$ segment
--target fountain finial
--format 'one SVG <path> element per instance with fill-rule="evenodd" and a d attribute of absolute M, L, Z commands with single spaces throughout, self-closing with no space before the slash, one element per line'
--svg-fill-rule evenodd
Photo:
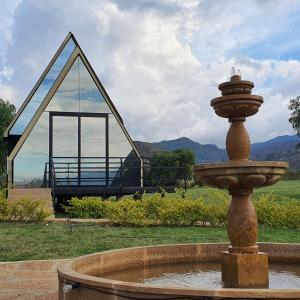
<path fill-rule="evenodd" d="M 233 66 L 231 70 L 231 76 L 237 75 L 236 74 L 235 67 Z"/>
<path fill-rule="evenodd" d="M 237 71 L 234 66 L 233 66 L 231 70 L 231 76 L 230 80 L 231 82 L 234 81 L 240 81 L 241 79 L 241 73 L 239 69 Z"/>

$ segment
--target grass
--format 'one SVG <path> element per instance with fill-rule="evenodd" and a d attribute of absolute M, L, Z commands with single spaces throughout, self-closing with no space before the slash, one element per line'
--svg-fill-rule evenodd
<path fill-rule="evenodd" d="M 98 225 L 91 225 L 83 224 L 77 225 L 55 224 L 8 224 L 2 223 L 0 226 L 0 261 L 12 261 L 36 259 L 53 259 L 74 257 L 94 252 L 127 247 L 180 243 L 211 242 L 222 242 L 227 241 L 227 237 L 226 228 L 180 227 L 101 227 Z M 259 237 L 259 241 L 270 242 L 277 242 L 300 243 L 300 230 L 294 230 L 270 228 L 260 228 Z M 300 180 L 293 180 L 291 181 L 282 181 L 273 186 L 255 190 L 255 194 L 268 193 L 295 198 L 300 200 Z M 201 194 L 211 188 L 205 187 L 188 189 L 188 193 L 195 199 Z"/>
<path fill-rule="evenodd" d="M 49 224 L 48 226 L 44 224 L 0 224 L 0 261 L 12 261 L 36 259 L 53 259 L 74 257 L 94 252 L 127 247 L 163 244 L 182 243 L 209 242 L 220 242 L 227 241 L 226 228 L 179 227 L 144 227 L 140 228 L 130 227 L 101 227 L 98 225 L 83 225 Z M 272 242 L 281 242 L 300 243 L 300 230 L 292 230 L 268 228 L 260 228 L 259 241 Z"/>
<path fill-rule="evenodd" d="M 255 194 L 268 193 L 272 193 L 276 195 L 283 196 L 287 196 L 293 198 L 299 199 L 300 201 L 300 180 L 284 180 L 286 181 L 281 181 L 276 184 L 272 186 L 262 188 L 255 190 Z"/>
<path fill-rule="evenodd" d="M 286 181 L 281 181 L 276 184 L 272 186 L 260 188 L 254 190 L 254 195 L 258 195 L 264 193 L 272 193 L 279 196 L 285 196 L 293 198 L 298 199 L 300 200 L 300 180 L 284 180 Z M 198 196 L 203 192 L 212 188 L 206 187 L 194 187 L 196 188 L 189 189 L 188 192 L 191 196 L 196 198 Z"/>

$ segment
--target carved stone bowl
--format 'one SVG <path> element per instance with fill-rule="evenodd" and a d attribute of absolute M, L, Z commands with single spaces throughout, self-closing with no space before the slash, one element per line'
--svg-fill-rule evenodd
<path fill-rule="evenodd" d="M 279 181 L 281 177 L 285 172 L 288 167 L 288 162 L 259 161 L 243 160 L 238 160 L 236 161 L 230 161 L 222 163 L 215 163 L 194 165 L 193 169 L 195 177 L 198 181 L 202 182 L 210 186 L 225 189 L 234 190 L 238 189 L 245 190 L 272 185 Z"/>
<path fill-rule="evenodd" d="M 242 81 L 240 76 L 235 76 L 232 76 L 230 81 L 229 82 L 225 82 L 219 85 L 219 89 L 224 97 L 226 95 L 241 94 L 251 94 L 252 88 L 254 87 L 254 83 L 250 81 L 243 80 Z"/>
<path fill-rule="evenodd" d="M 245 118 L 253 115 L 257 113 L 260 107 L 263 102 L 263 98 L 261 96 L 246 94 L 238 95 L 229 95 L 216 98 L 211 101 L 211 105 L 214 109 L 216 114 L 221 117 L 226 118 L 238 118 L 240 117 Z"/>

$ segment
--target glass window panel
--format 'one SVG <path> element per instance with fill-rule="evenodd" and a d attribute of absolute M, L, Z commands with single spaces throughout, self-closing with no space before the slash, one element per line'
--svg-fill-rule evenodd
<path fill-rule="evenodd" d="M 10 134 L 15 135 L 23 134 L 24 131 L 31 120 L 31 119 L 44 99 L 47 94 L 54 83 L 62 69 L 68 60 L 76 46 L 72 38 L 70 39 L 62 51 L 57 58 L 47 74 L 41 83 L 32 97 L 24 110 L 20 115 L 18 119 L 10 130 Z M 25 113 L 27 106 L 34 102 L 36 103 L 29 108 L 31 112 L 30 119 L 28 114 Z"/>
<path fill-rule="evenodd" d="M 53 116 L 53 133 L 52 137 L 53 141 L 53 157 L 78 157 L 78 117 L 66 116 Z"/>
<path fill-rule="evenodd" d="M 10 134 L 13 135 L 22 135 L 25 129 L 33 117 L 40 105 L 40 103 L 38 102 L 29 102 L 23 111 L 21 116 L 18 118 L 10 131 Z"/>
<path fill-rule="evenodd" d="M 109 114 L 109 145 L 110 167 L 110 171 L 109 175 L 110 179 L 110 185 L 113 186 L 140 186 L 140 162 L 136 154 L 122 129 L 113 114 Z M 113 167 L 111 170 L 111 165 Z"/>
<path fill-rule="evenodd" d="M 44 112 L 30 133 L 14 160 L 14 186 L 38 187 L 42 186 L 44 174 L 45 164 L 48 162 L 49 158 L 48 152 L 49 150 L 48 140 L 49 136 L 48 134 L 49 130 L 49 119 L 48 113 Z"/>
<path fill-rule="evenodd" d="M 64 79 L 56 92 L 50 101 L 46 109 L 48 111 L 52 111 L 75 112 L 79 112 L 79 75 L 78 71 L 79 59 L 77 58 L 74 62 L 72 66 Z"/>
<path fill-rule="evenodd" d="M 86 68 L 82 60 L 79 58 L 80 90 L 80 112 L 107 113 L 111 112 L 100 91 L 99 90 L 90 74 Z"/>
<path fill-rule="evenodd" d="M 106 185 L 106 126 L 105 118 L 99 117 L 81 117 L 81 185 Z"/>
<path fill-rule="evenodd" d="M 105 118 L 99 117 L 81 117 L 81 153 L 82 157 L 106 157 L 106 146 L 105 141 L 106 139 Z"/>
<path fill-rule="evenodd" d="M 53 131 L 52 135 L 53 153 L 53 161 L 55 172 L 55 181 L 57 185 L 78 185 L 78 117 L 68 116 L 53 116 Z"/>
<path fill-rule="evenodd" d="M 71 37 L 70 39 L 60 54 L 51 68 L 45 79 L 53 83 L 56 79 L 66 63 L 73 52 L 76 46 L 74 41 Z"/>
<path fill-rule="evenodd" d="M 125 158 L 130 154 L 133 149 L 126 136 L 119 124 L 114 116 L 115 115 L 110 114 L 109 117 L 109 151 L 110 157 L 121 157 Z"/>

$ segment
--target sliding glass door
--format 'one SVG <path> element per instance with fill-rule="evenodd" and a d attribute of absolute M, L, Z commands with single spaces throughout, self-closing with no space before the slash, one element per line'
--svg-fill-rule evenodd
<path fill-rule="evenodd" d="M 50 115 L 49 154 L 49 165 L 51 168 L 51 179 L 56 185 L 65 186 L 83 186 L 108 185 L 108 128 L 107 124 L 108 120 L 107 114 L 71 113 L 61 113 L 51 112 Z"/>

